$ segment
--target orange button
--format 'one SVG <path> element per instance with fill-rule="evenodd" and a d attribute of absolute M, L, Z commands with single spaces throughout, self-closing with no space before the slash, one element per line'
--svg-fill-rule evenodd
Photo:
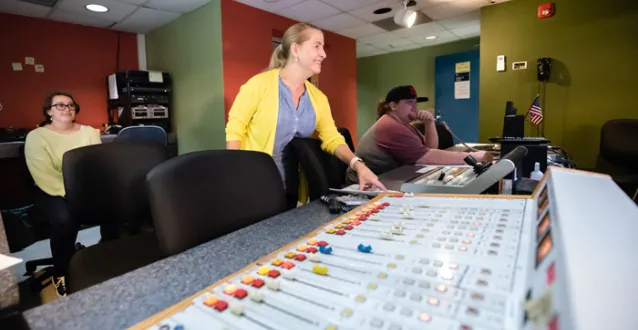
<path fill-rule="evenodd" d="M 346 225 L 351 223 L 351 221 L 349 220 L 345 220 L 341 222 L 344 224 L 346 224 Z"/>
<path fill-rule="evenodd" d="M 215 295 L 211 295 L 204 300 L 204 304 L 207 306 L 211 307 L 215 305 L 217 303 L 218 299 Z"/>
<path fill-rule="evenodd" d="M 288 258 L 290 259 L 295 257 L 296 255 L 296 253 L 294 252 L 289 252 L 284 255 L 286 257 L 284 258 Z"/>
<path fill-rule="evenodd" d="M 336 224 L 334 227 L 338 229 L 344 228 L 343 227 L 343 225 L 341 224 Z"/>
<path fill-rule="evenodd" d="M 253 276 L 249 275 L 247 275 L 242 278 L 241 282 L 245 284 L 250 284 L 252 283 L 254 279 Z"/>
<path fill-rule="evenodd" d="M 307 242 L 308 245 L 316 245 L 318 242 L 318 240 L 314 239 L 309 239 Z"/>
<path fill-rule="evenodd" d="M 231 284 L 224 288 L 224 293 L 230 295 L 234 294 L 237 289 L 237 287 L 235 285 Z"/>
<path fill-rule="evenodd" d="M 280 266 L 283 262 L 283 261 L 279 259 L 276 259 L 272 261 L 272 265 L 276 266 Z"/>
<path fill-rule="evenodd" d="M 307 250 L 307 246 L 303 245 L 301 245 L 297 247 L 296 250 L 300 252 L 303 252 Z"/>

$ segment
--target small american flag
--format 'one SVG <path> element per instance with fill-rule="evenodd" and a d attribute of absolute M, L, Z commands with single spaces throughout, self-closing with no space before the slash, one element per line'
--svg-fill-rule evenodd
<path fill-rule="evenodd" d="M 542 122 L 543 118 L 543 113 L 540 104 L 540 100 L 539 95 L 537 95 L 534 100 L 529 110 L 529 114 L 531 123 L 534 125 L 538 125 Z"/>

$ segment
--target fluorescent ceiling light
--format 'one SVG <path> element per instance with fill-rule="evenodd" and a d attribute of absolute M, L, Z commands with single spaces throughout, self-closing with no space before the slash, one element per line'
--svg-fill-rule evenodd
<path fill-rule="evenodd" d="M 101 13 L 109 11 L 108 10 L 108 8 L 104 6 L 96 4 L 88 4 L 90 5 L 86 5 L 85 8 L 90 11 L 95 12 Z"/>
<path fill-rule="evenodd" d="M 438 38 L 438 36 L 433 35 L 425 37 L 426 40 L 433 40 Z"/>

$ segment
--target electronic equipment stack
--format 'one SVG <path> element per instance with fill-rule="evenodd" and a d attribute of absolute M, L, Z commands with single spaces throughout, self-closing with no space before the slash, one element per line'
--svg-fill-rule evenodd
<path fill-rule="evenodd" d="M 171 132 L 172 108 L 172 79 L 168 73 L 152 71 L 123 71 L 108 76 L 107 81 L 108 92 L 107 99 L 108 123 L 111 128 L 117 125 L 122 127 L 142 125 L 154 125 L 162 127 L 167 133 Z"/>

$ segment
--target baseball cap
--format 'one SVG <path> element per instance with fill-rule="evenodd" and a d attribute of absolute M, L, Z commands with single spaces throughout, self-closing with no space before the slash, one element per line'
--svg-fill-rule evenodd
<path fill-rule="evenodd" d="M 386 103 L 393 102 L 397 102 L 401 100 L 412 99 L 416 99 L 417 103 L 423 102 L 427 102 L 429 99 L 426 97 L 417 97 L 417 93 L 413 86 L 409 85 L 404 86 L 398 86 L 391 89 L 388 93 L 385 100 Z"/>

